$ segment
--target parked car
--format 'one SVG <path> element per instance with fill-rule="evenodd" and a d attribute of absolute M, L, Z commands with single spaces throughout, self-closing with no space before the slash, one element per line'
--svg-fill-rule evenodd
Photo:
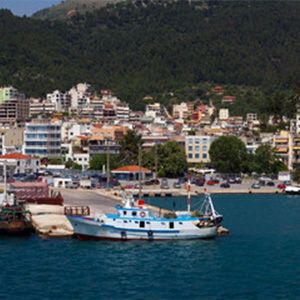
<path fill-rule="evenodd" d="M 226 181 L 220 184 L 221 189 L 222 188 L 230 188 L 230 186 L 229 182 Z"/>
<path fill-rule="evenodd" d="M 213 180 L 208 180 L 207 183 L 207 185 L 214 185 L 218 183 L 217 181 Z"/>
<path fill-rule="evenodd" d="M 181 187 L 181 186 L 180 182 L 174 182 L 173 184 L 173 188 L 180 189 Z"/>
<path fill-rule="evenodd" d="M 120 187 L 123 189 L 134 189 L 137 187 L 134 185 L 129 185 L 131 184 Z"/>
<path fill-rule="evenodd" d="M 161 182 L 160 188 L 163 189 L 169 189 L 169 187 L 168 180 L 165 178 L 163 178 Z"/>
<path fill-rule="evenodd" d="M 196 178 L 190 183 L 192 183 L 198 186 L 204 186 L 205 182 L 205 179 L 203 178 Z"/>
<path fill-rule="evenodd" d="M 258 183 L 253 183 L 251 186 L 251 188 L 256 189 L 260 189 L 261 187 L 262 186 Z"/>
<path fill-rule="evenodd" d="M 277 188 L 280 189 L 285 189 L 286 187 L 287 186 L 283 183 L 281 183 L 277 185 Z"/>
<path fill-rule="evenodd" d="M 275 186 L 275 183 L 272 181 L 268 181 L 266 184 L 266 185 L 271 187 Z"/>
<path fill-rule="evenodd" d="M 152 180 L 148 180 L 144 182 L 144 185 L 159 185 L 160 183 L 161 182 L 157 179 L 150 179 Z"/>

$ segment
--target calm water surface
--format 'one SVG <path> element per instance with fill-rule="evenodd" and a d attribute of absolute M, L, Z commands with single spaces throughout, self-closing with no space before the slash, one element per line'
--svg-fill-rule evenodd
<path fill-rule="evenodd" d="M 214 195 L 216 209 L 225 216 L 224 225 L 231 230 L 230 236 L 208 241 L 146 242 L 83 242 L 72 239 L 54 239 L 44 240 L 35 236 L 28 238 L 0 238 L 0 299 L 29 299 L 33 300 L 78 299 L 223 299 L 300 299 L 300 197 L 291 197 L 280 195 Z M 174 199 L 168 198 L 146 200 L 151 203 L 169 208 L 174 207 Z M 184 202 L 185 198 L 175 198 L 175 208 L 179 209 Z M 193 198 L 194 206 L 200 198 Z"/>

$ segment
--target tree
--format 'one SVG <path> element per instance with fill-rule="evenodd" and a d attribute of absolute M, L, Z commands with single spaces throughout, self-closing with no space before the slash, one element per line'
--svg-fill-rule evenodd
<path fill-rule="evenodd" d="M 139 147 L 142 146 L 142 140 L 141 136 L 136 133 L 135 131 L 131 130 L 129 130 L 124 136 L 120 144 L 120 149 L 119 158 L 121 163 L 130 165 L 134 164 L 138 164 L 138 161 Z"/>
<path fill-rule="evenodd" d="M 300 183 L 300 167 L 299 167 L 294 171 L 293 176 L 293 180 L 298 183 Z"/>
<path fill-rule="evenodd" d="M 102 170 L 104 165 L 106 168 L 107 164 L 107 155 L 105 154 L 96 154 L 90 160 L 89 167 L 90 165 L 90 170 Z M 117 168 L 119 165 L 118 161 L 118 157 L 115 155 L 110 155 L 110 169 Z"/>
<path fill-rule="evenodd" d="M 65 163 L 65 167 L 68 169 L 78 170 L 82 170 L 82 166 L 75 162 L 70 159 Z"/>
<path fill-rule="evenodd" d="M 255 160 L 257 168 L 255 171 L 258 172 L 256 173 L 276 174 L 280 171 L 283 171 L 287 169 L 287 168 L 284 163 L 277 158 L 271 146 L 269 145 L 262 145 L 257 148 L 257 149 L 255 153 Z"/>
<path fill-rule="evenodd" d="M 185 153 L 184 148 L 179 145 L 178 143 L 174 142 L 167 142 L 167 143 L 157 146 L 156 154 L 155 155 L 155 148 L 152 149 L 144 154 L 143 155 L 143 164 L 150 169 L 154 170 L 155 166 L 155 160 L 157 158 L 158 172 L 158 177 L 169 177 L 173 178 L 183 176 L 187 169 L 187 162 Z"/>
<path fill-rule="evenodd" d="M 222 136 L 215 140 L 211 145 L 209 152 L 210 157 L 212 165 L 217 171 L 224 173 L 237 173 L 241 172 L 243 167 L 243 163 L 247 160 L 247 153 L 245 144 L 238 138 L 234 136 Z"/>

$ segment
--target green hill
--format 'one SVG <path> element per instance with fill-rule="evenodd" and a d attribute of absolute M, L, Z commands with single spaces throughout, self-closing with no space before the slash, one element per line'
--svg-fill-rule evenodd
<path fill-rule="evenodd" d="M 84 13 L 98 9 L 103 7 L 109 4 L 113 4 L 126 1 L 127 0 L 65 0 L 60 3 L 49 8 L 44 9 L 33 14 L 33 18 L 45 20 L 46 19 L 51 20 L 55 20 L 62 19 L 60 20 L 68 19 L 73 16 L 77 13 Z"/>
<path fill-rule="evenodd" d="M 13 84 L 29 95 L 37 96 L 57 88 L 63 90 L 81 81 L 89 82 L 97 88 L 106 87 L 113 89 L 123 98 L 138 105 L 141 98 L 148 94 L 159 94 L 209 81 L 227 84 L 254 86 L 272 91 L 279 89 L 291 89 L 299 85 L 300 77 L 300 67 L 298 63 L 300 44 L 300 3 L 290 1 L 227 1 L 194 2 L 190 4 L 182 1 L 174 3 L 148 1 L 146 6 L 144 0 L 142 4 L 136 0 L 135 5 L 121 4 L 114 7 L 107 7 L 84 14 L 71 17 L 68 22 L 41 20 L 15 17 L 7 10 L 0 11 L 0 84 Z"/>

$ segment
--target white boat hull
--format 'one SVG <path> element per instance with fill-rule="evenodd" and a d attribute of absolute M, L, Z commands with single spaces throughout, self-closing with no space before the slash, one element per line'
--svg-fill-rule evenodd
<path fill-rule="evenodd" d="M 98 221 L 93 219 L 78 217 L 68 217 L 74 229 L 74 232 L 77 237 L 83 239 L 130 240 L 166 240 L 201 239 L 207 239 L 217 237 L 217 226 L 203 227 L 199 228 L 191 223 L 182 225 L 182 228 L 167 229 L 145 228 L 130 228 L 118 227 L 101 223 Z"/>

